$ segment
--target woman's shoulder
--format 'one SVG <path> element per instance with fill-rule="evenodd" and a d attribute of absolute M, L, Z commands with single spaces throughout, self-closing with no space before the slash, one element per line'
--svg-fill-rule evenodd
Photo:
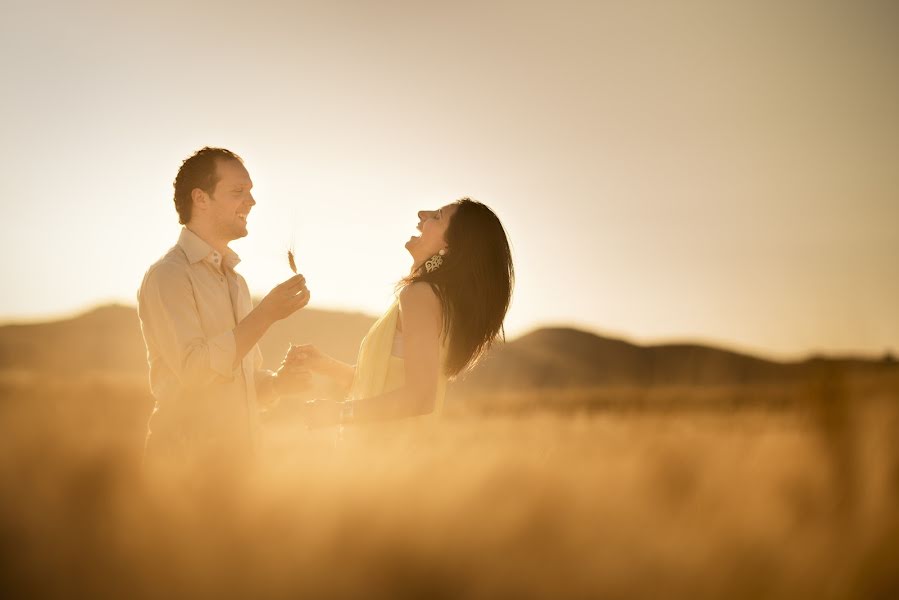
<path fill-rule="evenodd" d="M 423 282 L 414 282 L 404 287 L 399 294 L 399 301 L 401 306 L 418 305 L 439 304 L 439 299 L 435 291 L 429 283 Z"/>
<path fill-rule="evenodd" d="M 442 309 L 440 301 L 435 291 L 429 283 L 423 282 L 414 282 L 404 287 L 399 294 L 399 308 L 402 313 L 434 313 L 439 315 Z"/>
<path fill-rule="evenodd" d="M 433 335 L 439 338 L 443 328 L 443 309 L 441 301 L 436 292 L 429 283 L 422 282 L 415 282 L 404 287 L 399 294 L 399 318 L 396 331 L 405 336 L 411 332 L 416 332 L 416 337 Z"/>

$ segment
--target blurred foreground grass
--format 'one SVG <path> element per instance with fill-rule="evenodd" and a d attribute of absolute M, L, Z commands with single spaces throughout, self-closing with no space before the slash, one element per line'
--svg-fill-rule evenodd
<path fill-rule="evenodd" d="M 709 408 L 724 390 L 627 390 L 566 392 L 556 399 L 561 411 L 546 410 L 549 398 L 500 399 L 491 411 L 458 411 L 439 422 L 412 422 L 307 433 L 292 419 L 289 402 L 269 415 L 265 448 L 254 465 L 232 458 L 143 475 L 138 468 L 146 418 L 152 405 L 144 379 L 96 375 L 60 380 L 8 372 L 0 378 L 0 540 L 3 558 L 0 579 L 6 597 L 111 597 L 598 598 L 893 598 L 899 591 L 899 403 L 896 393 L 874 387 L 822 384 L 798 402 L 773 389 L 768 403 L 741 396 Z"/>

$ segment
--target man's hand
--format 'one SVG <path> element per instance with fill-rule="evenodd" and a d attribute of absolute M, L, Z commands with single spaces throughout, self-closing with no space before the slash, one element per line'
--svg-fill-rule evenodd
<path fill-rule="evenodd" d="M 273 323 L 287 317 L 308 304 L 310 297 L 309 291 L 306 287 L 305 278 L 301 275 L 296 275 L 277 286 L 268 293 L 252 311 L 241 320 L 233 330 L 236 348 L 234 360 L 232 368 L 236 368 L 244 357 L 262 337 Z"/>
<path fill-rule="evenodd" d="M 282 396 L 298 394 L 308 390 L 311 386 L 312 374 L 309 369 L 297 366 L 292 366 L 287 363 L 287 357 L 285 357 L 280 366 L 273 377 L 272 390 L 276 396 Z"/>
<path fill-rule="evenodd" d="M 305 278 L 301 275 L 295 275 L 274 288 L 262 299 L 257 307 L 272 323 L 284 319 L 307 305 L 311 296 L 310 292 L 306 286 Z"/>
<path fill-rule="evenodd" d="M 304 345 L 291 346 L 284 360 L 285 364 L 291 367 L 301 368 L 316 372 L 322 371 L 326 365 L 328 357 L 324 354 L 315 346 L 311 344 L 302 344 Z"/>

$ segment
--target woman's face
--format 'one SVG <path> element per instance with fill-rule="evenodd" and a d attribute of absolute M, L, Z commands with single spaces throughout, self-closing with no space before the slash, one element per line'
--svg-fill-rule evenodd
<path fill-rule="evenodd" d="M 456 204 L 448 204 L 437 210 L 424 210 L 418 212 L 419 221 L 417 228 L 422 234 L 411 237 L 405 246 L 416 262 L 426 260 L 438 253 L 442 249 L 446 249 L 445 233 L 453 216 L 458 208 Z"/>

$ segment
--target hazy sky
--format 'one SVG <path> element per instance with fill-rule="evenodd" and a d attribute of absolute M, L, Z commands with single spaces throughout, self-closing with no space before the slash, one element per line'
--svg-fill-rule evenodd
<path fill-rule="evenodd" d="M 394 284 L 411 264 L 403 246 L 417 222 L 415 212 L 467 195 L 491 205 L 505 223 L 513 244 L 519 281 L 507 328 L 514 336 L 542 324 L 570 324 L 639 341 L 700 340 L 788 358 L 812 351 L 899 351 L 899 3 L 887 1 L 469 2 L 96 2 L 0 0 L 0 126 L 2 294 L 0 316 L 4 321 L 56 316 L 108 301 L 132 302 L 145 269 L 176 241 L 179 230 L 170 186 L 181 160 L 203 145 L 222 145 L 242 155 L 255 183 L 256 206 L 250 217 L 250 236 L 233 244 L 252 291 L 262 293 L 289 275 L 284 254 L 292 236 L 316 306 L 378 313 L 388 305 Z"/>

